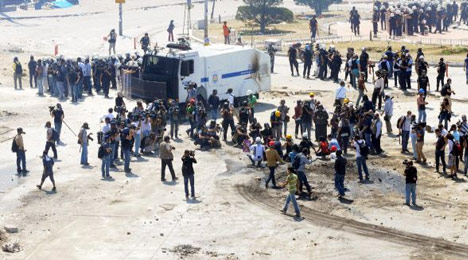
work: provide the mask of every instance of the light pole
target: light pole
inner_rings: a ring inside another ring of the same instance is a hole
[[[208,0],[205,0],[204,3],[204,37],[205,45],[209,45],[208,30]]]

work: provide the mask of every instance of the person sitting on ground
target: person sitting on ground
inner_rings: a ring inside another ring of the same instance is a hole
[[[143,137],[143,138],[141,141],[141,149],[142,149],[141,153],[145,155],[152,155],[155,148],[156,140],[156,135],[152,132],[147,136]]]
[[[260,131],[261,136],[264,141],[264,143],[269,143],[269,141],[273,140],[273,134],[272,129],[268,123],[265,123],[264,126],[263,130]]]
[[[285,149],[285,153],[282,157],[284,161],[289,162],[290,162],[289,157],[290,152],[292,152],[292,148],[294,144],[293,140],[292,139],[292,135],[288,134],[286,136],[286,142],[282,145],[282,149]]]
[[[264,146],[262,145],[262,141],[260,137],[257,137],[255,141],[255,144],[250,147],[251,154],[249,154],[247,155],[251,162],[253,167],[254,166],[261,167],[261,163],[263,160],[263,158],[265,150]]]
[[[220,128],[218,124],[217,125],[215,120],[211,120],[213,121],[210,121],[210,124],[207,130],[207,135],[210,139],[211,146],[214,148],[219,148],[221,147],[220,138],[218,134],[220,130]]]
[[[299,151],[306,149],[309,151],[312,149],[315,153],[316,151],[314,145],[308,138],[308,137],[307,133],[303,133],[302,139],[299,145]]]
[[[209,135],[208,134],[207,129],[205,125],[202,125],[196,137],[196,139],[194,143],[196,145],[200,145],[201,150],[206,150],[210,148],[211,146],[211,140]]]
[[[256,138],[261,136],[261,133],[262,127],[260,123],[258,123],[256,118],[253,118],[252,120],[252,124],[250,126],[249,136],[253,139],[251,140],[255,140]]]
[[[239,124],[236,127],[236,131],[234,137],[233,135],[233,140],[235,140],[235,147],[242,147],[242,145],[246,139],[249,139],[245,125]]]
[[[329,148],[330,150],[332,146],[335,146],[337,150],[341,150],[341,148],[337,139],[331,135],[329,134],[327,137],[329,145],[328,149]]]
[[[321,156],[323,160],[324,158],[325,160],[326,156],[330,154],[329,145],[325,137],[321,136],[319,139],[319,148],[316,152],[317,157],[320,156]]]

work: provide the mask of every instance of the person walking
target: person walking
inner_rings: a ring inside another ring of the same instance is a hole
[[[223,32],[224,40],[224,44],[229,45],[230,43],[230,35],[231,31],[229,27],[228,28],[227,23],[225,20],[223,23]]]
[[[46,138],[46,142],[45,151],[47,154],[50,148],[51,148],[54,154],[54,159],[56,159],[58,158],[55,143],[58,139],[58,132],[54,129],[51,126],[51,122],[49,121],[47,121],[45,125],[46,129],[47,129],[46,134],[47,132]]]
[[[22,89],[22,77],[23,71],[21,63],[17,57],[14,57],[13,62],[13,75],[15,90],[17,89]],[[19,88],[18,87],[19,85]]]
[[[144,54],[146,54],[149,50],[150,43],[150,39],[148,35],[148,33],[144,33],[146,34],[140,39],[141,49],[142,49]]]
[[[269,176],[265,183],[265,187],[268,188],[268,185],[271,180],[273,186],[271,187],[275,189],[279,187],[277,187],[275,177],[275,170],[277,167],[277,162],[284,163],[278,152],[275,148],[275,144],[274,140],[269,142],[269,148],[266,150],[265,154],[267,162],[267,167],[269,168],[270,172]]]
[[[295,173],[295,172],[294,168],[290,167],[287,169],[288,173],[287,179],[283,186],[288,188],[288,192],[284,206],[281,213],[286,214],[290,202],[292,202],[296,215],[295,214],[296,219],[301,217],[299,208],[295,198],[297,189],[298,176]]]
[[[80,164],[84,166],[88,166],[89,165],[88,160],[88,146],[90,137],[88,135],[87,130],[89,130],[89,127],[87,122],[83,123],[82,127],[78,135],[78,143],[80,144],[81,148],[81,159]]]
[[[307,44],[304,51],[304,63],[303,74],[303,78],[311,79],[310,78],[310,72],[313,62],[313,53],[309,44]]]
[[[367,158],[367,156],[369,153],[369,149],[366,144],[365,140],[363,140],[359,135],[355,135],[355,140],[353,145],[356,151],[356,162],[358,170],[359,177],[359,181],[362,183],[364,182],[364,178],[363,177],[362,172],[364,169],[365,179],[367,181],[369,181],[369,174],[366,162]]]
[[[175,150],[175,146],[174,148],[170,143],[170,138],[169,136],[165,136],[163,141],[160,145],[161,170],[161,181],[166,181],[165,174],[166,166],[168,167],[172,177],[172,181],[174,182],[178,179],[175,174],[172,163],[173,159],[173,155],[172,151]]]
[[[182,173],[184,180],[184,187],[186,200],[190,199],[189,198],[189,195],[188,184],[190,181],[190,191],[191,199],[195,199],[195,186],[194,173],[193,164],[198,162],[196,161],[194,151],[185,150],[184,153],[183,157],[181,159],[183,163],[182,164]]]
[[[413,206],[417,206],[416,201],[416,183],[418,179],[417,174],[417,169],[413,166],[413,162],[408,160],[407,165],[405,171],[405,183],[406,181],[405,190],[405,195],[406,201],[405,205],[410,206],[410,198],[411,198]]]
[[[310,153],[309,149],[305,148],[303,148],[301,153],[297,154],[292,164],[293,167],[295,172],[296,172],[299,179],[299,190],[302,194],[302,188],[304,184],[308,192],[307,193],[310,197],[312,193],[310,183],[309,185],[307,177],[305,174],[305,165],[309,165],[313,162],[310,158]]]
[[[173,33],[175,28],[174,21],[175,20],[171,20],[167,30],[168,34],[168,41],[173,42],[174,40],[174,35]]]
[[[54,160],[47,155],[47,151],[44,151],[42,156],[43,166],[43,173],[42,175],[40,184],[35,186],[40,190],[42,190],[42,187],[46,178],[49,177],[49,178],[53,185],[52,191],[55,192],[56,192],[56,188],[53,171]]]
[[[16,153],[17,161],[16,159],[17,169],[17,174],[19,175],[23,174],[24,177],[28,172],[29,172],[26,167],[26,155],[25,157],[26,150],[24,146],[23,137],[22,135],[25,134],[25,133],[21,127],[17,129],[17,134],[14,138],[14,142],[12,151]]]
[[[111,56],[113,50],[114,56],[116,53],[116,45],[117,35],[115,31],[115,29],[112,29],[107,37],[107,38],[109,45],[109,56]]]
[[[337,190],[339,194],[339,198],[345,196],[345,190],[344,183],[346,171],[347,160],[342,155],[342,151],[337,149],[336,154],[336,159],[334,164],[335,174],[335,187]]]
[[[291,76],[294,76],[294,69],[296,70],[297,76],[301,75],[299,74],[297,58],[297,51],[295,47],[294,46],[290,46],[287,53],[288,53],[288,56],[291,73]]]

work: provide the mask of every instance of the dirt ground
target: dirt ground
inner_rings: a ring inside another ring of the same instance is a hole
[[[113,181],[101,181],[100,161],[97,157],[98,146],[95,141],[89,148],[90,167],[79,167],[79,149],[74,135],[85,120],[95,135],[100,127],[99,120],[114,103],[113,99],[106,99],[102,96],[88,97],[78,104],[63,102],[66,123],[72,128],[62,127],[64,145],[58,147],[59,159],[54,167],[58,193],[50,192],[51,186],[47,181],[43,191],[36,190],[42,171],[41,153],[45,142],[44,122],[51,120],[47,107],[58,102],[55,98],[36,96],[36,89],[30,89],[24,79],[25,91],[14,91],[12,84],[10,59],[17,54],[24,62],[30,53],[35,54],[42,52],[11,53],[6,47],[0,54],[0,94],[0,149],[5,153],[0,158],[0,227],[6,224],[17,225],[19,233],[0,235],[1,243],[19,241],[22,251],[14,254],[0,252],[0,259],[246,259],[416,259],[447,260],[468,258],[468,223],[466,209],[468,205],[468,185],[465,176],[456,181],[434,172],[434,134],[427,133],[425,147],[428,165],[418,165],[419,179],[417,191],[419,208],[404,206],[404,182],[402,161],[411,157],[401,154],[397,136],[383,136],[382,146],[386,153],[381,156],[370,156],[369,164],[371,182],[359,185],[354,160],[354,151],[350,152],[345,185],[349,190],[345,200],[337,200],[333,182],[332,162],[316,160],[306,171],[313,190],[315,200],[298,200],[304,219],[296,220],[279,212],[287,194],[285,190],[265,190],[264,185],[267,169],[248,168],[248,159],[242,151],[226,142],[219,150],[199,151],[184,133],[188,124],[181,125],[180,140],[175,141],[175,170],[179,180],[173,183],[160,181],[160,161],[157,155],[131,159],[132,174],[125,174],[120,163],[117,171],[112,171]],[[309,91],[314,91],[321,102],[331,111],[336,85],[328,81],[306,80],[300,77],[291,77],[286,57],[277,57],[276,73],[272,75],[272,91],[261,94],[256,114],[260,122],[266,122],[273,108],[284,98],[291,111],[297,99],[307,99]],[[197,200],[185,202],[180,159],[184,149],[196,149],[195,177]],[[28,167],[31,172],[25,177],[16,177],[15,156],[10,150],[11,138],[20,125],[27,133],[24,137]],[[468,110],[464,73],[459,67],[450,70],[455,92],[453,124]],[[395,99],[393,123],[409,109],[415,110],[416,106],[414,88],[406,94],[392,88],[387,91]],[[439,95],[430,94],[428,100],[428,122],[434,126],[438,113]],[[286,165],[280,165],[276,175],[279,181],[284,181]],[[357,93],[351,90],[348,95],[353,102],[357,97]],[[434,69],[430,68],[431,84],[435,84]],[[126,100],[129,107],[133,107],[136,101]],[[292,121],[288,127],[290,133],[294,128]],[[111,98],[117,94],[112,90]]]

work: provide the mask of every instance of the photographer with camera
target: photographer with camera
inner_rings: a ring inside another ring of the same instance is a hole
[[[193,164],[198,162],[195,158],[195,151],[185,150],[184,153],[183,157],[181,159],[183,163],[182,166],[182,172],[184,179],[184,186],[186,198],[187,201],[189,198],[188,183],[190,180],[191,195],[191,199],[195,199],[195,192],[194,173]]]
[[[58,103],[56,104],[56,108],[53,106],[49,106],[49,111],[52,118],[53,116],[54,122],[54,126],[56,132],[57,130],[58,136],[57,141],[57,145],[63,144],[60,139],[61,130],[64,117],[64,112],[60,103]]]
[[[132,144],[134,139],[135,131],[136,128],[135,125],[129,125],[131,126],[126,126],[121,132],[120,136],[121,140],[121,147],[124,157],[124,170],[126,173],[130,173],[131,171],[130,165]]]
[[[173,100],[170,102],[170,106],[168,110],[168,117],[170,121],[170,131],[171,139],[174,139],[174,135],[176,140],[177,138],[178,140],[179,117],[180,113],[180,109],[178,105],[175,100]]]
[[[88,160],[88,150],[89,140],[94,141],[93,138],[91,138],[92,133],[91,132],[88,136],[87,131],[89,128],[88,123],[85,122],[82,127],[78,135],[78,144],[80,144],[81,148],[81,165],[87,166],[89,165]]]
[[[160,144],[160,149],[161,169],[161,181],[166,181],[165,176],[165,170],[167,165],[169,169],[172,177],[172,181],[174,182],[178,179],[175,174],[172,163],[173,159],[173,155],[172,151],[176,149],[170,144],[170,137],[165,135],[164,140],[165,141]]]
[[[416,200],[416,183],[418,179],[417,174],[417,169],[413,166],[413,162],[411,161],[406,161],[406,160],[402,163],[406,165],[406,168],[404,173],[406,178],[406,189],[405,187],[406,195],[406,205],[410,207],[410,197],[411,195],[412,205],[417,207]]]

